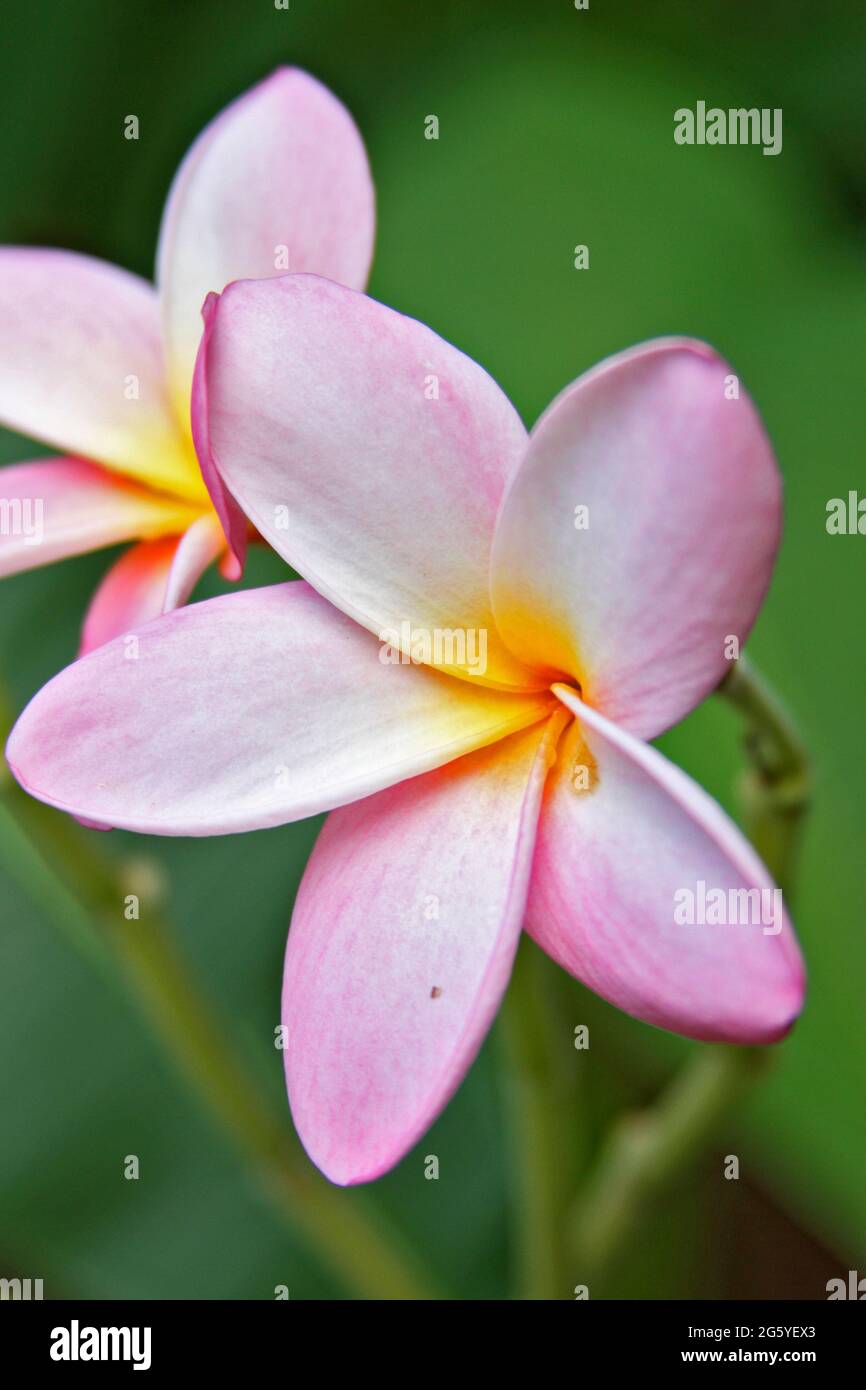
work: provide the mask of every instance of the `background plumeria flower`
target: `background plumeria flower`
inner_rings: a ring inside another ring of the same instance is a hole
[[[767,872],[737,828],[700,788],[645,742],[687,713],[726,673],[725,636],[747,636],[769,581],[780,530],[780,483],[770,447],[751,402],[725,398],[726,364],[699,342],[662,340],[610,359],[563,391],[528,436],[510,403],[481,368],[420,324],[314,275],[234,285],[210,301],[203,357],[209,443],[226,484],[255,526],[307,580],[230,595],[165,616],[141,630],[138,662],[114,642],[62,672],[35,697],[11,736],[7,755],[19,781],[38,798],[92,820],[150,833],[203,835],[265,827],[332,808],[300,886],[287,947],[284,990],[287,1083],[296,1126],[312,1159],[337,1184],[370,1180],[390,1168],[420,1137],[456,1088],[484,1038],[506,987],[522,925],[569,972],[637,1018],[700,1039],[766,1043],[784,1036],[802,1005],[805,975],[788,919],[777,936],[749,926],[678,926],[674,894],[701,881],[721,889],[771,889]],[[391,661],[377,635],[405,632],[404,653],[424,631],[487,631],[487,670],[474,675],[455,647],[444,668]],[[276,503],[289,504],[290,530],[273,525]],[[589,506],[590,529],[574,529],[575,505]]]
[[[73,252],[34,248],[0,248],[0,422],[70,454],[13,465],[0,472],[5,524],[0,535],[0,576],[118,542],[137,541],[109,570],[92,600],[81,637],[84,651],[186,601],[202,571],[222,553],[226,573],[236,577],[244,560],[247,526],[203,457],[200,471],[190,429],[190,395],[194,361],[201,333],[201,304],[206,293],[242,275],[263,278],[293,270],[314,271],[359,289],[366,283],[374,237],[374,197],[364,146],[348,112],[322,85],[301,71],[283,68],[229,106],[198,137],[176,173],[164,210],[157,256],[157,288],[118,267]],[[225,530],[235,554],[226,554]]]

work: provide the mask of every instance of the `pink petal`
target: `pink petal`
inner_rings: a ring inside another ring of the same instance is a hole
[[[218,296],[209,293],[202,308],[202,316],[204,324],[202,342],[195,364],[191,400],[191,421],[193,438],[203,478],[230,550],[234,558],[237,572],[231,577],[240,578],[246,561],[248,525],[247,519],[221,478],[211,451],[208,417],[208,398],[206,368],[208,348]]]
[[[285,1065],[292,1112],[298,1133],[311,1158],[331,1180],[342,1185],[372,1180],[397,1163],[427,1129],[462,1080],[493,1019],[509,977],[522,922],[540,799],[547,764],[542,743],[547,725],[542,725],[331,815],[320,835],[299,890],[288,941],[283,994],[283,1018],[288,1031]]]
[[[211,564],[218,559],[225,547],[225,539],[218,518],[211,513],[206,513],[198,518],[180,538],[167,579],[161,612],[167,613],[185,604],[190,597],[198,581]]]
[[[173,182],[163,216],[157,263],[173,386],[181,418],[188,420],[191,377],[201,331],[200,311],[205,295],[238,278],[264,278],[292,271],[311,271],[357,288],[365,285],[371,260],[375,227],[374,194],[364,147],[354,123],[343,105],[321,84],[299,69],[281,68],[230,105],[205,128],[189,150]]]
[[[311,584],[365,627],[407,649],[399,636],[405,622],[414,634],[457,629],[487,643],[485,669],[470,677],[486,684],[526,688],[544,685],[513,659],[497,635],[488,594],[489,547],[497,507],[525,443],[525,431],[508,400],[482,369],[422,325],[345,288],[311,276],[290,276],[277,280],[235,283],[224,292],[215,308],[206,352],[210,445],[222,478],[261,534]],[[434,663],[456,674],[467,675],[467,663],[455,658]]]
[[[620,730],[562,686],[555,691],[577,717],[560,744],[558,759],[545,793],[527,914],[527,930],[558,963],[620,1009],[660,1027],[698,1039],[751,1043],[773,1042],[788,1032],[802,1005],[805,983],[801,957],[787,916],[772,897],[773,881],[749,844],[719,806],[695,783],[654,749]],[[680,924],[675,917],[684,890],[695,895],[696,914],[701,885],[724,892],[727,924]],[[742,889],[766,890],[763,916],[754,924],[743,923],[727,894]],[[581,768],[588,768],[590,790],[577,791]]]
[[[138,486],[94,464],[70,458],[49,458],[8,466],[0,472],[0,577],[137,537],[153,537],[179,530],[197,514],[188,504]]]
[[[79,655],[83,655],[116,637],[128,634],[159,616],[184,604],[192,593],[201,575],[222,552],[225,542],[219,522],[211,512],[197,518],[182,535],[142,543],[125,552],[108,571],[95,594],[84,622]]]
[[[167,396],[157,300],[153,287],[132,274],[100,261],[65,251],[30,248],[1,248],[0,255],[0,419],[6,426],[74,454],[81,454],[161,490],[200,501],[204,490],[192,448],[184,443]]]
[[[162,613],[169,576],[177,553],[179,537],[175,536],[142,542],[125,551],[106,573],[95,592],[83,623],[79,653],[83,655],[122,635],[132,635],[137,629]]]
[[[769,442],[748,396],[727,400],[732,370],[705,345],[684,340],[660,340],[610,359],[564,390],[535,427],[526,457],[504,503],[496,530],[491,571],[494,610],[503,635],[519,658],[578,680],[589,703],[639,736],[652,737],[681,718],[715,687],[727,670],[726,639],[746,640],[769,582],[780,533],[780,481]],[[588,507],[589,529],[576,529],[579,506]]]
[[[101,647],[60,673],[34,697],[11,734],[6,754],[18,779],[32,795],[90,821],[154,834],[211,835],[282,824],[368,795],[404,778],[428,770],[542,718],[552,703],[549,694],[521,696],[476,689],[418,666],[383,664],[378,643],[301,582],[292,583],[233,594],[182,608]]]

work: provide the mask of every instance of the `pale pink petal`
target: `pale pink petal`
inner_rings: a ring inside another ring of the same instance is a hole
[[[284,1056],[290,1101],[297,1131],[311,1158],[331,1180],[342,1185],[372,1180],[394,1165],[424,1133],[462,1080],[492,1021],[509,977],[523,917],[541,791],[547,767],[543,724],[448,766],[332,814],[319,837],[299,890],[288,941],[283,994],[283,1019],[289,1034]]]
[[[79,655],[84,654],[120,635],[128,634],[159,616],[184,604],[192,593],[198,580],[211,563],[222,553],[225,543],[221,526],[217,518],[210,512],[198,517],[182,534],[140,544],[125,552],[108,571],[92,599],[83,627]]]
[[[553,702],[551,695],[508,695],[467,685],[424,668],[382,661],[379,643],[301,582],[236,593],[182,608],[143,627],[127,626],[125,633],[64,670],[37,694],[14,728],[7,751],[15,775],[32,795],[93,822],[158,834],[211,835],[280,824],[369,795],[404,778],[426,771],[542,718]]]
[[[512,658],[495,631],[488,591],[489,549],[497,507],[525,444],[525,429],[505,396],[481,368],[422,325],[352,291],[313,276],[289,276],[277,280],[235,283],[226,290],[215,307],[206,352],[210,449],[224,482],[262,535],[309,582],[362,625],[408,649],[400,635],[406,625],[413,635],[459,630],[469,652],[469,640],[486,643],[485,668],[471,675],[457,647],[435,665],[490,685],[527,687],[544,685]]]
[[[94,464],[70,458],[47,458],[0,468],[0,577],[137,537],[151,538],[177,531],[197,514],[187,503],[151,492]]]
[[[0,419],[6,426],[71,453],[80,454],[164,491],[200,501],[204,489],[193,451],[178,428],[167,393],[157,298],[153,288],[138,277],[101,261],[58,249],[0,248]]]
[[[191,400],[191,421],[193,438],[203,478],[235,563],[236,573],[231,577],[240,578],[246,559],[248,523],[246,517],[225,485],[217,468],[211,451],[208,418],[208,397],[206,367],[208,347],[218,296],[209,293],[202,308],[203,328],[202,342],[195,364]]]
[[[167,613],[186,603],[203,573],[222,553],[225,547],[225,540],[220,522],[216,516],[209,512],[196,519],[179,540],[166,583],[161,612]]]
[[[156,540],[142,542],[126,550],[106,572],[91,600],[82,628],[79,654],[83,655],[121,635],[130,634],[162,613],[170,574],[178,551],[179,537],[175,535]]]
[[[705,345],[685,340],[660,340],[608,360],[564,390],[535,427],[523,464],[509,492],[497,524],[491,569],[494,612],[503,635],[519,658],[580,682],[588,702],[640,737],[653,737],[682,717],[716,686],[728,668],[733,638],[745,642],[769,582],[780,533],[780,479],[759,415],[727,365]]]
[[[363,143],[347,110],[323,85],[299,69],[281,68],[226,108],[196,139],[178,170],[166,204],[160,238],[157,266],[173,386],[182,419],[188,420],[191,376],[201,332],[200,310],[206,294],[240,278],[259,278],[306,270],[361,289],[367,281],[375,231],[374,193]]]
[[[546,788],[527,912],[527,930],[550,955],[589,987],[626,1012],[658,1026],[699,1039],[751,1043],[773,1042],[786,1033],[802,1007],[805,974],[793,931],[765,867],[735,825],[700,787],[651,747],[620,730],[559,685],[555,691],[577,717],[561,741],[557,763]],[[698,905],[713,890],[722,890],[724,925]],[[694,894],[694,915],[711,918],[688,926],[676,917],[689,911],[686,893]],[[728,895],[739,890],[763,890],[766,896],[747,903]]]

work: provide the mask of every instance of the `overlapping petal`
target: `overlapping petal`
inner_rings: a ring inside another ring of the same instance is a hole
[[[698,1039],[766,1044],[784,1035],[800,1011],[804,989],[803,967],[793,932],[767,871],[737,828],[701,788],[652,748],[620,730],[559,685],[555,691],[577,717],[563,738],[545,794],[527,910],[527,930],[552,957],[596,992],[630,1014],[661,1027]],[[700,902],[712,889],[724,892],[727,923],[680,924],[674,912],[688,910],[684,893],[694,893],[694,917],[701,916]],[[762,901],[728,897],[741,891],[764,890]]]
[[[248,524],[247,519],[222,479],[211,450],[209,425],[207,372],[208,344],[213,325],[218,295],[211,293],[207,297],[202,308],[203,330],[201,348],[197,357],[194,371],[191,398],[191,420],[192,434],[202,476],[221,526],[239,577],[242,573],[246,561]]]
[[[122,635],[133,635],[137,629],[162,614],[168,580],[178,549],[179,537],[175,535],[140,543],[125,550],[104,575],[91,600],[82,627],[79,655],[83,655]]]
[[[469,677],[494,686],[526,688],[544,684],[511,656],[497,635],[489,601],[488,566],[493,524],[503,492],[525,444],[525,429],[505,396],[480,367],[422,325],[352,291],[313,276],[289,276],[274,281],[234,283],[218,300],[206,346],[210,448],[223,479],[259,532],[321,593],[376,634],[435,630],[485,633],[486,672]],[[454,659],[435,663],[466,676],[467,663]]]
[[[9,466],[0,470],[0,577],[133,538],[152,538],[179,531],[194,519],[198,512],[183,501],[141,487],[94,464],[71,458],[46,458]]]
[[[0,247],[0,421],[8,427],[71,453],[80,454],[163,491],[200,501],[205,493],[193,451],[180,434],[167,393],[157,298],[154,289],[140,278],[104,262],[82,255],[55,249]]]
[[[196,519],[179,540],[168,576],[160,612],[167,613],[185,604],[190,597],[199,579],[205,571],[225,550],[225,540],[219,519],[210,511]]]
[[[376,640],[336,611],[304,583],[292,583],[229,595],[181,609],[102,647],[63,671],[36,695],[11,734],[6,755],[19,781],[34,796],[91,821],[154,834],[211,835],[275,825],[355,800],[443,763],[542,718],[552,702],[549,695],[508,695],[467,685],[420,666],[383,664]]]
[[[179,168],[168,197],[160,237],[157,266],[173,389],[181,419],[188,423],[191,376],[201,331],[200,309],[206,294],[240,278],[261,278],[298,271],[310,271],[361,289],[368,275],[375,230],[375,199],[365,151],[356,127],[345,107],[321,84],[302,70],[282,68],[227,107],[197,138]]]
[[[134,633],[138,628],[187,601],[201,575],[223,550],[225,542],[219,521],[211,512],[200,516],[181,534],[141,543],[125,552],[108,571],[93,596],[83,626],[79,655],[83,655],[118,636]]]
[[[661,340],[610,359],[581,378],[559,396],[534,428],[527,454],[510,489],[497,524],[491,568],[493,606],[501,632],[518,657],[579,681],[589,703],[638,736],[653,737],[691,710],[720,680],[728,666],[727,639],[745,641],[768,585],[780,534],[780,482],[772,451],[756,411],[728,366],[706,346],[686,340]]]
[[[288,942],[283,993],[283,1018],[288,1030],[285,1064],[290,1101],[298,1133],[314,1162],[337,1184],[370,1181],[395,1164],[426,1130],[462,1079],[488,1029],[508,981],[522,921],[542,787],[547,767],[548,722],[329,816],[300,886]]]

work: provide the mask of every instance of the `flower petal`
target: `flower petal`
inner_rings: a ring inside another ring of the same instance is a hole
[[[199,517],[179,539],[167,580],[161,610],[162,614],[170,612],[186,603],[202,575],[225,549],[225,539],[219,519],[212,513],[208,512]]]
[[[107,571],[92,598],[82,628],[79,655],[83,655],[122,635],[134,635],[136,629],[162,614],[168,581],[179,545],[179,537],[175,535],[140,543],[126,550]]]
[[[0,470],[0,577],[137,537],[151,538],[179,530],[197,515],[187,503],[144,489],[94,464],[71,458],[48,458],[8,466]]]
[[[177,610],[94,651],[58,675],[35,696],[11,734],[6,754],[20,783],[35,797],[92,821],[154,834],[211,835],[276,825],[340,805],[437,766],[541,718],[554,702],[549,695],[507,695],[467,686],[421,667],[383,664],[377,642],[300,582],[231,594]]]
[[[497,524],[491,571],[493,606],[502,635],[521,659],[579,681],[588,702],[634,734],[652,738],[682,717],[713,689],[727,670],[726,639],[745,640],[767,589],[780,534],[780,482],[772,451],[756,411],[744,392],[729,400],[736,379],[728,366],[705,345],[685,340],[660,340],[610,359],[566,388],[535,426],[525,460],[510,489]]]
[[[360,289],[365,285],[371,260],[375,228],[374,193],[363,143],[348,111],[323,85],[299,69],[281,68],[226,108],[199,135],[180,166],[168,196],[160,236],[157,265],[173,387],[181,419],[188,421],[191,377],[201,331],[200,309],[206,294],[240,278],[265,278],[290,271],[311,271]]]
[[[206,370],[207,352],[218,296],[212,293],[207,296],[202,309],[203,327],[202,348],[197,357],[194,371],[191,399],[191,424],[194,443],[204,481],[233,558],[237,579],[242,575],[246,559],[248,524],[246,517],[222,479],[211,451],[208,417],[208,395]]]
[[[157,298],[152,287],[135,275],[93,258],[50,248],[0,248],[0,418],[6,426],[69,452],[80,454],[161,490],[200,501],[205,495],[193,448],[184,442],[167,396]]]
[[[654,749],[615,727],[562,686],[554,690],[578,718],[565,735],[545,793],[527,914],[527,930],[556,961],[607,1000],[640,1019],[692,1038],[766,1044],[787,1033],[802,1005],[805,973],[794,935],[765,867],[734,824],[701,788]],[[693,893],[696,917],[703,884],[705,896],[715,889],[724,893],[728,924],[679,924],[674,911]],[[740,890],[763,890],[767,896],[747,905],[727,896]],[[737,924],[745,905],[764,914],[756,924]]]
[[[298,1133],[311,1158],[334,1183],[347,1184],[372,1180],[394,1165],[424,1133],[460,1083],[491,1024],[509,977],[522,922],[541,792],[547,767],[544,724],[331,815],[322,831],[301,882],[288,940],[283,993],[283,1019],[289,1034],[284,1060],[291,1107]]]
[[[487,643],[486,670],[468,678],[503,687],[536,688],[544,685],[510,655],[495,630],[488,593],[489,548],[495,516],[504,488],[525,444],[525,429],[505,396],[481,368],[422,325],[356,293],[316,277],[292,275],[278,280],[235,283],[218,299],[206,347],[210,446],[224,482],[263,536],[312,585],[361,624],[407,650],[399,635],[405,623],[421,635],[453,630]],[[457,648],[436,664],[458,675],[469,674]]]
[[[119,636],[132,634],[133,630],[183,605],[189,598],[202,574],[224,549],[225,542],[219,520],[210,512],[198,517],[183,534],[139,544],[124,553],[105,575],[91,602],[83,627],[79,656]]]

